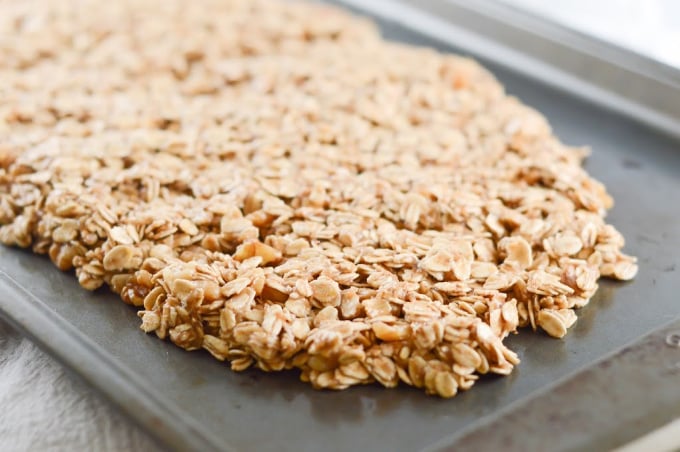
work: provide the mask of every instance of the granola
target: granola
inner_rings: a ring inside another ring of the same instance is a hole
[[[563,337],[577,319],[575,311],[593,298],[600,276],[631,280],[637,271],[636,259],[622,253],[624,237],[603,219],[613,200],[581,167],[588,150],[562,145],[541,115],[507,94],[493,76],[473,61],[462,57],[383,41],[373,25],[327,6],[262,0],[128,0],[112,2],[31,0],[0,3],[0,242],[48,255],[60,270],[74,270],[80,284],[91,291],[105,285],[138,309],[142,329],[188,350],[204,349],[236,371],[254,366],[267,372],[295,368],[315,387],[337,389],[374,382],[393,388],[401,382],[447,398],[471,387],[482,373],[508,374],[520,360],[502,341],[520,327],[540,328],[553,337]]]

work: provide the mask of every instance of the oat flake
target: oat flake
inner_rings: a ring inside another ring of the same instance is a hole
[[[389,388],[404,383],[447,398],[471,387],[482,373],[509,374],[519,359],[502,342],[507,335],[530,325],[560,338],[576,320],[575,311],[594,295],[600,275],[629,280],[637,271],[635,259],[622,253],[623,237],[603,220],[612,198],[580,167],[587,151],[562,145],[541,115],[508,95],[490,73],[468,58],[382,41],[374,25],[326,6],[262,0],[125,0],[112,2],[27,0],[0,3],[0,241],[48,255],[61,270],[74,270],[80,284],[91,291],[105,284],[138,309],[142,329],[188,350],[203,349],[240,371],[252,366],[268,371],[296,368],[314,387],[339,389],[375,381]]]

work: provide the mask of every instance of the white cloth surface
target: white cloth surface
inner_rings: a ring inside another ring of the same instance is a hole
[[[153,451],[159,449],[149,437],[122,415],[109,403],[80,382],[66,374],[63,367],[41,351],[30,341],[0,321],[0,451],[6,452],[43,451]]]
[[[100,396],[66,374],[59,364],[39,350],[36,346],[0,321],[0,452],[43,451],[155,451],[157,447],[148,437]],[[669,64],[680,65],[680,0],[502,0],[508,3],[522,5],[538,13],[662,60]]]

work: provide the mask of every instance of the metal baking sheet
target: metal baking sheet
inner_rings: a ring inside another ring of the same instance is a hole
[[[674,118],[663,112],[656,116],[624,115],[612,96],[599,96],[593,103],[573,94],[576,85],[563,84],[559,87],[542,72],[526,75],[526,66],[516,69],[507,57],[494,59],[494,52],[483,51],[471,41],[444,42],[426,37],[434,29],[413,24],[380,23],[387,38],[479,56],[511,93],[546,114],[558,136],[567,143],[592,145],[593,153],[586,165],[589,172],[605,183],[617,202],[608,219],[628,238],[626,251],[640,258],[640,273],[634,281],[624,284],[604,281],[591,304],[581,311],[579,321],[565,340],[554,340],[540,334],[522,334],[508,340],[523,362],[509,378],[484,378],[473,389],[450,400],[438,400],[410,387],[389,391],[373,385],[340,392],[317,391],[298,381],[296,373],[271,374],[255,371],[236,373],[204,352],[184,352],[171,344],[141,333],[134,310],[103,289],[92,294],[81,289],[72,275],[59,272],[47,259],[21,250],[3,248],[0,253],[0,313],[106,396],[171,450],[293,451],[334,450],[377,450],[406,451],[478,444],[480,434],[515,413],[553,408],[561,402],[536,403],[562,391],[564,399],[584,400],[572,381],[590,371],[602,375],[595,363],[680,317],[680,203],[675,199],[680,191],[680,139],[659,131],[672,131]],[[573,433],[581,442],[550,443],[554,448],[593,447],[598,438],[584,430]],[[583,393],[593,414],[610,410],[601,390]],[[620,376],[621,390],[640,391],[639,379]],[[466,31],[474,21],[456,23],[455,17],[446,17],[447,25]],[[513,432],[534,429],[531,435],[541,435],[535,424],[518,424]],[[665,410],[666,416],[680,415],[678,404]],[[606,444],[612,447],[629,438],[620,435]],[[639,75],[638,83],[645,83],[644,75]]]

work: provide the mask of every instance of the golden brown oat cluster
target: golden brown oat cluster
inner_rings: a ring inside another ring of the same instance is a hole
[[[524,325],[561,338],[576,320],[575,310],[590,301],[601,275],[630,280],[637,271],[635,259],[621,253],[624,238],[602,219],[613,200],[581,167],[586,151],[567,147],[555,139],[543,117],[506,94],[495,78],[471,60],[430,50],[384,42],[371,24],[323,6],[260,0],[22,1],[0,1],[0,240],[46,254],[62,270],[74,269],[81,285],[91,291],[105,284],[139,310],[143,329],[188,350],[203,348],[238,371],[254,366],[267,371],[295,368],[316,387],[337,389],[376,381],[389,388],[402,382],[448,398],[472,386],[481,373],[508,374],[519,361],[502,339]]]

